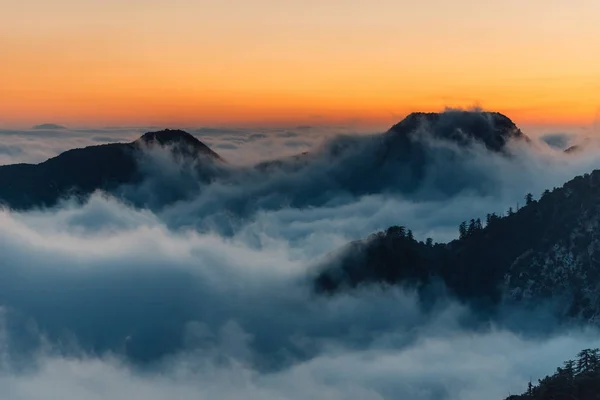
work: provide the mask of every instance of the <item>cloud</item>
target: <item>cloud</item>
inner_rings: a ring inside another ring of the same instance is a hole
[[[560,150],[564,150],[574,144],[578,137],[579,136],[575,134],[565,133],[553,133],[549,134],[541,135],[540,139],[547,144],[552,147]]]
[[[565,331],[541,338],[528,338],[503,329],[492,328],[473,332],[456,328],[456,318],[460,310],[450,308],[430,320],[415,333],[416,338],[407,341],[407,330],[399,327],[372,336],[363,346],[356,346],[347,338],[318,343],[318,350],[311,358],[295,359],[293,354],[285,353],[291,361],[278,368],[258,366],[251,361],[256,354],[252,347],[255,337],[233,320],[212,328],[208,323],[190,322],[185,329],[188,348],[149,366],[140,367],[132,364],[120,356],[108,354],[101,356],[75,352],[69,355],[47,347],[19,368],[4,362],[0,376],[0,388],[5,399],[43,399],[50,393],[59,398],[100,398],[123,399],[144,397],[148,399],[193,398],[203,399],[222,398],[273,399],[368,399],[459,400],[502,399],[509,394],[524,391],[528,381],[552,372],[552,366],[572,357],[583,347],[598,346],[597,332],[581,330]],[[308,337],[294,337],[292,341],[300,349],[315,346]],[[370,321],[358,312],[353,326],[359,329]],[[347,307],[342,302],[332,306],[343,312]],[[403,299],[392,296],[390,301]],[[378,300],[376,296],[364,300]]]
[[[299,136],[299,134],[295,132],[289,131],[283,131],[285,132],[278,133],[277,136],[283,138],[294,138]]]
[[[312,145],[310,142],[298,140],[288,140],[284,142],[285,146],[293,148],[300,148],[308,150],[311,149]]]
[[[267,138],[268,136],[264,134],[252,134],[248,136],[248,140],[252,141],[254,140],[258,140]]]
[[[301,127],[294,128],[211,128],[187,129],[187,131],[195,135],[203,142],[219,152],[226,160],[235,165],[249,165],[279,157],[291,156],[297,153],[300,145],[305,150],[318,147],[322,142],[343,132],[349,132],[346,127]],[[14,149],[20,149],[18,153],[14,151],[9,155],[7,150],[0,150],[0,165],[19,163],[38,163],[69,149],[115,142],[131,142],[146,132],[163,129],[158,127],[146,127],[128,128],[112,127],[101,129],[57,129],[49,126],[41,125],[30,130],[0,130],[0,136],[3,146],[9,146]],[[285,143],[291,138],[298,138],[297,143]]]
[[[115,142],[127,142],[135,140],[142,134],[143,129],[116,129],[94,130],[52,129],[39,129],[28,130],[0,130],[0,139],[2,143],[0,150],[0,165],[6,165],[20,163],[39,163],[70,149]]]
[[[233,150],[237,150],[238,148],[239,147],[233,144],[225,143],[223,144],[218,144],[214,146],[218,149]]]
[[[514,207],[529,192],[538,194],[600,164],[600,158],[592,148],[570,156],[541,143],[511,143],[510,156],[491,153],[479,145],[460,147],[423,136],[429,160],[419,182],[409,191],[402,187],[409,172],[393,157],[381,165],[377,136],[344,135],[308,127],[299,135],[312,154],[298,161],[286,160],[266,173],[236,165],[292,153],[277,129],[228,132],[203,131],[202,139],[214,147],[234,143],[241,157],[209,183],[199,182],[193,168],[169,158],[164,151],[149,152],[141,162],[148,179],[109,196],[98,192],[83,204],[67,200],[52,209],[24,212],[0,211],[0,390],[6,399],[76,398],[149,399],[197,398],[302,399],[369,399],[450,400],[499,399],[524,390],[529,379],[540,378],[585,347],[599,347],[597,332],[591,328],[555,325],[541,310],[507,310],[492,321],[480,318],[439,290],[436,303],[426,305],[408,288],[366,288],[332,297],[319,297],[311,291],[310,278],[324,257],[351,241],[396,224],[412,228],[418,240],[429,236],[441,241],[455,238],[459,221]],[[10,157],[28,159],[58,151],[61,147],[117,137],[128,141],[138,133],[124,130],[84,132],[70,130],[52,135],[3,133],[3,150]]]
[[[409,226],[420,239],[431,237],[440,242],[455,238],[460,221],[481,217],[491,212],[502,213],[523,204],[525,195],[530,191],[536,198],[546,189],[560,185],[575,176],[593,170],[600,162],[596,152],[589,148],[576,156],[564,154],[541,143],[513,143],[509,145],[510,156],[489,152],[481,146],[460,146],[423,137],[427,147],[426,161],[415,168],[394,156],[381,159],[378,136],[342,136],[326,142],[298,160],[286,159],[265,172],[253,169],[236,169],[207,185],[198,186],[192,177],[188,184],[190,193],[185,197],[189,200],[159,206],[155,210],[170,228],[193,227],[201,231],[212,230],[222,235],[230,235],[258,224],[262,235],[283,235],[290,240],[307,240],[311,237],[330,243],[359,239],[374,231],[395,224]],[[156,177],[147,180],[143,193],[137,193],[141,187],[133,187],[123,196],[134,203],[147,198],[150,192],[157,192],[152,184],[161,180]],[[342,240],[327,240],[326,236],[335,234]]]
[[[232,164],[242,166],[247,166],[276,158],[293,156],[299,152],[318,148],[324,142],[335,137],[340,133],[349,132],[347,128],[315,127],[301,126],[293,128],[258,128],[246,129],[242,128],[234,129],[202,129],[200,139],[207,144],[219,149],[219,153]],[[232,141],[237,148],[231,147]]]

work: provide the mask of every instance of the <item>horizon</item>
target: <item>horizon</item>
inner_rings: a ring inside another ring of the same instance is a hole
[[[384,128],[367,128],[354,125],[267,125],[243,126],[239,125],[211,126],[151,126],[75,127],[52,123],[44,123],[24,128],[4,129],[0,128],[0,166],[23,163],[36,164],[75,148],[83,148],[100,144],[134,142],[146,133],[166,130],[182,130],[192,135],[233,165],[246,166],[262,162],[309,152],[318,153],[342,137],[361,137],[382,134],[406,117],[402,117]],[[565,149],[583,142],[598,135],[598,125],[585,127],[537,126],[519,125],[518,121],[514,124],[527,136],[543,147],[547,146]],[[453,113],[457,111],[470,113],[491,112],[478,108],[472,109],[448,109],[441,111]]]
[[[336,123],[302,123],[302,121],[288,122],[261,121],[255,122],[239,122],[204,124],[200,123],[194,124],[165,123],[161,125],[151,124],[137,124],[107,125],[90,123],[69,125],[50,120],[32,124],[23,124],[4,125],[0,119],[0,131],[57,131],[66,130],[74,131],[97,130],[144,130],[148,131],[170,129],[188,131],[192,133],[204,130],[249,130],[292,129],[299,129],[326,130],[337,129],[341,132],[360,134],[380,133],[386,131],[407,117],[410,113],[398,115],[394,119],[376,124],[370,123],[365,124],[355,120],[351,121],[340,121]],[[509,115],[504,114],[510,119],[526,134],[533,137],[538,137],[546,135],[563,133],[592,136],[600,135],[600,111],[591,122],[584,124],[533,123],[514,119]],[[458,108],[445,108],[437,110],[416,110],[412,112],[430,112],[441,113]],[[457,109],[463,111],[478,111],[472,108]],[[497,110],[482,109],[483,112],[496,112]]]

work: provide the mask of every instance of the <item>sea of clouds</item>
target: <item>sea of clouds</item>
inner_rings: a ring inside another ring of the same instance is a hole
[[[228,129],[204,128],[190,131],[230,162],[236,171],[260,161],[311,151],[315,158],[305,167],[290,166],[266,175],[246,170],[198,188],[192,176],[181,176],[182,166],[161,152],[148,154],[144,162],[152,172],[142,184],[124,188],[118,197],[96,192],[85,204],[67,199],[55,208],[22,212],[0,210],[0,391],[4,399],[191,399],[318,399],[499,400],[525,390],[527,382],[544,376],[585,347],[599,347],[600,337],[592,327],[560,325],[541,310],[527,315],[511,310],[495,321],[477,321],[468,308],[447,297],[426,310],[409,289],[372,287],[328,297],[314,294],[310,281],[323,257],[347,243],[396,224],[411,228],[418,240],[452,241],[461,221],[517,207],[527,193],[539,194],[600,166],[600,155],[592,144],[579,153],[565,154],[561,150],[578,139],[568,135],[510,145],[511,156],[492,153],[479,146],[459,147],[434,141],[429,144],[438,161],[431,164],[418,190],[408,194],[382,188],[395,184],[394,173],[371,178],[363,173],[372,164],[368,134],[350,140],[353,147],[345,157],[332,157],[331,149],[351,139],[343,128],[297,127],[293,129]],[[70,148],[119,141],[134,141],[145,129],[112,129],[0,131],[0,163],[40,162]],[[146,201],[159,188],[176,187],[185,195],[178,202]],[[368,181],[348,184],[357,190],[345,190],[346,177]],[[440,182],[450,183],[455,190],[440,193]]]

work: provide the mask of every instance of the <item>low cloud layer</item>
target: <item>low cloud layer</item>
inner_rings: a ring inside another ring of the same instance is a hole
[[[134,140],[146,131],[146,129],[108,129],[86,130],[56,129],[48,129],[42,125],[39,129],[23,130],[0,130],[0,165],[6,165],[20,163],[30,163],[37,164],[70,149],[116,142],[128,142]]]
[[[6,400],[54,398],[248,399],[368,399],[451,400],[499,399],[524,390],[529,379],[542,377],[583,348],[600,346],[597,333],[592,327],[561,326],[540,310],[525,315],[507,310],[506,316],[492,322],[476,318],[469,309],[440,294],[438,303],[425,307],[409,288],[367,288],[332,297],[319,297],[311,291],[310,278],[322,257],[349,242],[395,224],[411,227],[418,239],[452,240],[461,221],[514,207],[529,191],[536,196],[600,165],[600,155],[592,148],[570,156],[541,142],[511,144],[509,156],[494,154],[479,146],[461,147],[435,141],[428,143],[433,159],[417,189],[407,194],[393,189],[398,169],[394,163],[377,178],[363,172],[375,162],[368,151],[372,137],[336,137],[307,126],[289,130],[256,131],[203,129],[194,133],[233,164],[234,175],[194,189],[193,177],[183,173],[180,165],[158,153],[147,155],[153,174],[139,186],[123,188],[118,199],[97,192],[84,205],[67,200],[53,209],[24,212],[0,211],[0,390]],[[68,147],[88,145],[94,136],[62,131],[37,131],[27,136],[4,131],[0,156],[8,160],[33,160]],[[314,165],[288,164],[267,174],[237,168],[257,161],[294,154],[311,149]],[[166,182],[191,195],[150,209],[133,206]],[[140,134],[131,131],[98,132],[95,141],[131,141]],[[350,191],[340,184],[345,177],[369,180]],[[340,144],[351,148],[342,158],[332,156]],[[440,192],[440,184],[453,186]]]
[[[324,141],[339,134],[351,132],[347,127],[322,127],[301,126],[285,128],[213,128],[209,127],[185,129],[220,154],[233,165],[250,165],[273,158],[289,156],[310,150]],[[44,124],[28,130],[16,130],[0,129],[0,165],[19,163],[40,163],[69,149],[116,142],[132,142],[146,132],[160,130],[156,127],[84,129],[53,128],[52,124]]]
[[[321,252],[306,242],[296,248],[284,239],[249,243],[244,234],[229,238],[191,232],[172,232],[152,213],[132,210],[113,200],[97,197],[83,207],[66,207],[57,213],[1,214],[0,246],[3,250],[2,275],[2,357],[0,386],[7,399],[42,399],[51,393],[58,398],[207,398],[339,399],[346,398],[466,399],[499,398],[523,389],[530,377],[539,378],[584,347],[598,346],[597,332],[574,327],[566,328],[546,324],[542,330],[513,330],[514,321],[474,322],[468,309],[448,299],[426,310],[409,290],[368,289],[334,297],[315,297],[304,283],[312,255]],[[537,313],[522,318],[539,319],[537,326],[546,321]]]

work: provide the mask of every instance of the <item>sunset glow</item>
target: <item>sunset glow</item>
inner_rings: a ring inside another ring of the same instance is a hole
[[[427,0],[422,2],[389,0],[272,1],[196,0],[152,1],[1,0],[0,27],[0,127],[25,126],[47,121],[80,126],[115,124],[176,124],[349,123],[385,127],[410,111],[479,105],[506,113],[519,123],[592,125],[600,107],[600,3],[596,0],[504,1],[491,8],[488,2]]]

